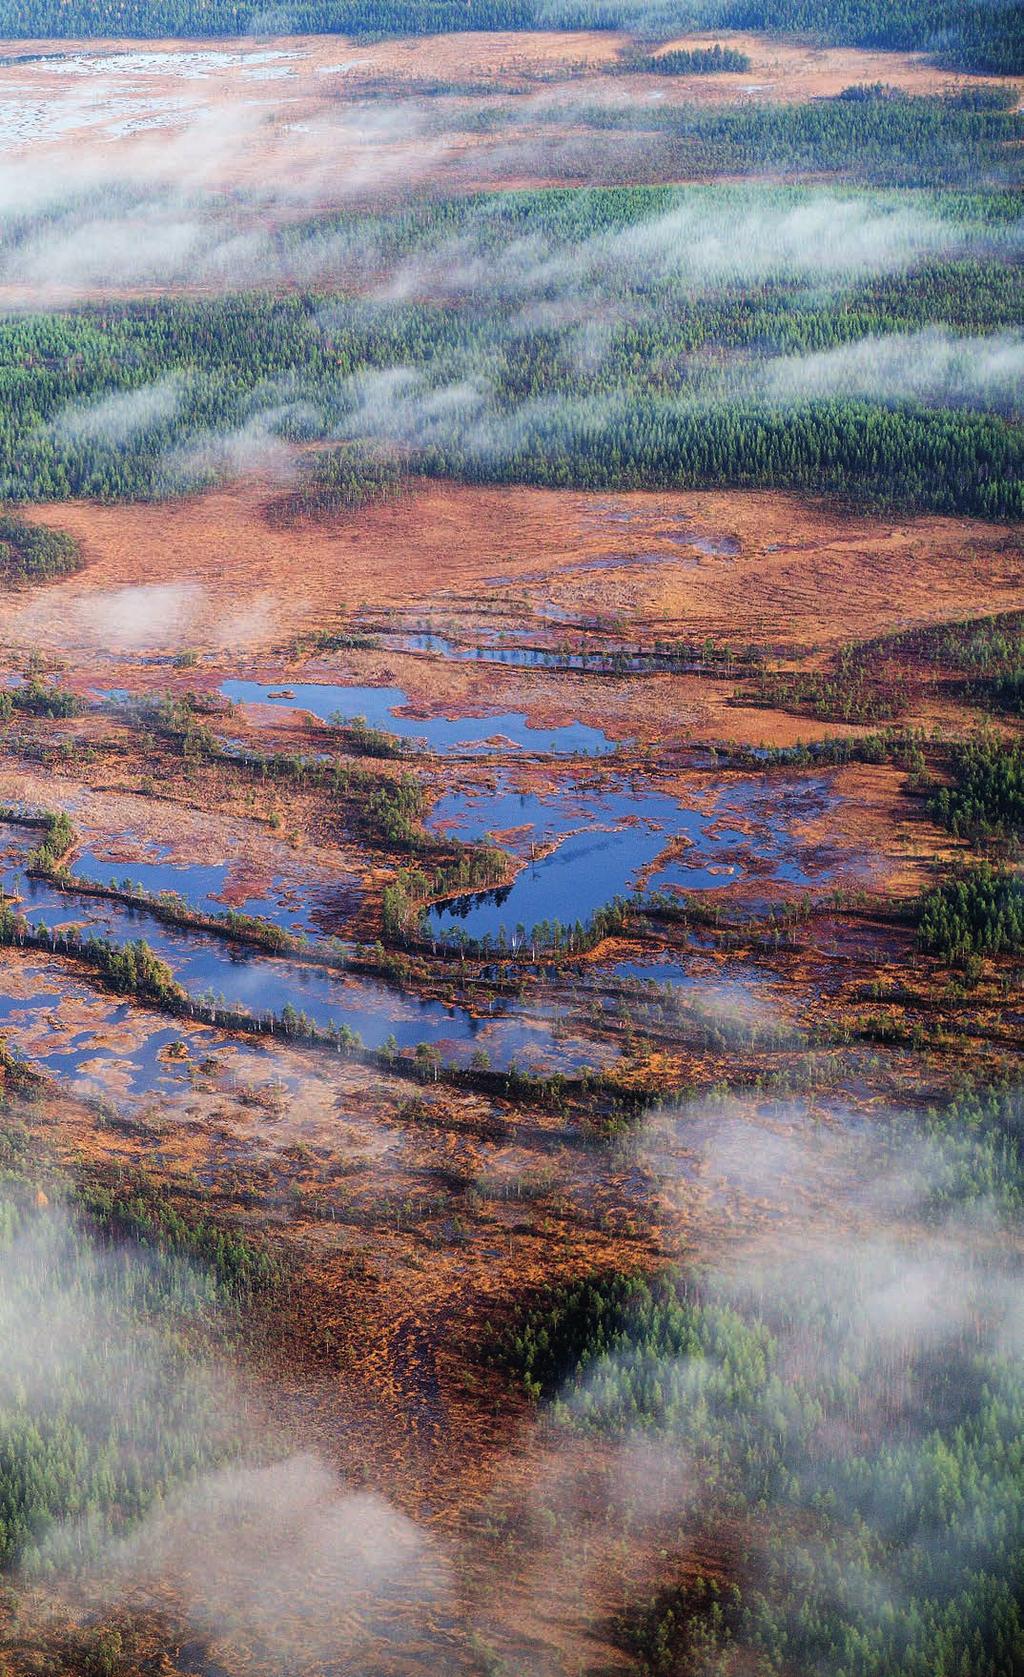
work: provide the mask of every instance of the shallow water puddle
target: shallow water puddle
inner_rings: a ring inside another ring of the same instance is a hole
[[[624,508],[598,503],[590,509],[587,520],[591,528],[601,528],[610,525],[618,525],[629,528],[642,523],[648,537],[672,542],[679,546],[691,548],[706,556],[735,557],[741,552],[741,543],[734,537],[720,533],[700,534],[695,531],[691,521],[684,513],[661,513],[652,508]],[[653,562],[659,562],[674,556],[654,554],[643,556]]]
[[[340,887],[332,901],[330,893],[304,885],[301,891],[278,878],[272,881],[267,895],[246,894],[238,881],[239,868],[235,863],[187,864],[171,861],[159,855],[151,860],[113,860],[97,854],[94,846],[76,852],[69,866],[76,876],[103,885],[117,885],[126,889],[139,885],[148,894],[170,893],[179,896],[195,912],[217,916],[230,910],[265,920],[291,932],[316,935],[318,918],[351,912],[354,905],[354,891]],[[154,850],[168,852],[168,847],[156,846]]]
[[[0,881],[6,895],[20,898],[19,907],[29,921],[52,929],[76,925],[119,946],[143,937],[196,1002],[219,1001],[258,1017],[293,1010],[323,1029],[346,1027],[357,1033],[366,1047],[377,1050],[391,1038],[400,1051],[430,1043],[445,1059],[464,1064],[476,1050],[484,1050],[495,1067],[528,1060],[562,1068],[595,1062],[594,1046],[562,1036],[553,1019],[535,1008],[530,1014],[509,998],[495,1002],[492,1015],[477,1018],[464,1008],[394,989],[371,978],[272,957],[225,940],[163,924],[144,908],[61,889],[45,881],[30,879],[7,856]],[[83,1042],[58,1049],[53,1069],[66,1072],[90,1059],[108,1057],[106,1049]],[[132,1058],[132,1075],[147,1084],[146,1066]],[[9,1022],[14,1026],[18,1004],[13,1002]],[[154,1049],[151,1069],[159,1067]]]
[[[597,509],[590,521],[591,527],[601,529],[613,523],[631,531],[634,524],[644,525],[637,541],[670,543],[669,551],[653,546],[639,546],[629,551],[621,548],[589,555],[567,563],[555,564],[533,571],[500,574],[489,579],[492,587],[509,587],[555,581],[560,578],[601,571],[653,566],[699,564],[700,556],[717,557],[737,557],[741,551],[741,544],[736,538],[722,534],[700,534],[693,529],[688,519],[680,515],[666,518],[650,512]],[[696,556],[688,561],[684,550],[689,550]]]
[[[227,680],[219,687],[220,694],[236,703],[270,705],[311,713],[322,721],[350,723],[360,717],[371,726],[410,741],[422,741],[430,750],[440,753],[472,749],[496,743],[547,754],[566,755],[603,755],[616,750],[615,743],[602,730],[577,722],[556,726],[532,726],[522,712],[504,712],[482,717],[411,717],[401,713],[410,701],[403,689],[346,684],[292,683],[267,684],[243,680]]]
[[[145,1096],[188,1083],[191,1069],[211,1045],[208,1032],[197,1042],[195,1028],[179,1021],[167,1026],[155,1024],[152,1016],[115,1002],[62,974],[55,988],[52,973],[41,974],[28,965],[17,970],[21,994],[0,996],[0,1023],[6,1039],[18,1056],[87,1093]],[[166,1053],[172,1043],[185,1049],[173,1057]]]
[[[610,976],[623,981],[643,984],[668,985],[678,988],[697,989],[707,987],[707,975],[699,975],[688,967],[683,960],[667,956],[652,956],[645,959],[627,959],[616,962],[607,971]]]
[[[626,675],[665,671],[676,673],[703,672],[707,666],[694,657],[692,661],[672,660],[662,654],[613,647],[585,650],[527,645],[518,646],[484,642],[469,647],[432,631],[402,633],[394,641],[397,650],[440,656],[449,661],[500,664],[512,668],[565,670],[586,673]]]

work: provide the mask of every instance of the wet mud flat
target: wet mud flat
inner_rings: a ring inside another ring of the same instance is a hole
[[[321,1030],[349,1033],[367,1049],[411,1055],[429,1051],[442,1063],[574,1074],[585,1068],[614,1068],[621,1050],[607,1020],[589,1019],[576,968],[527,968],[508,986],[479,990],[470,1004],[423,994],[400,982],[287,960],[194,929],[162,923],[146,903],[75,891],[76,855],[68,882],[34,878],[24,872],[31,833],[15,823],[5,827],[3,890],[32,927],[56,930],[75,926],[120,948],[143,938],[201,1011],[213,1003],[242,1010],[257,1025],[289,1014]],[[437,824],[470,821],[469,839],[495,833],[527,859],[505,892],[482,891],[436,905],[426,922],[444,946],[464,931],[499,950],[521,937],[524,924],[536,935],[574,909],[578,920],[631,891],[638,903],[681,893],[732,893],[731,912],[755,913],[759,902],[743,895],[767,875],[798,887],[813,884],[817,851],[797,865],[789,856],[795,834],[779,816],[779,799],[764,809],[765,790],[755,779],[734,776],[686,799],[640,784],[591,784],[537,794],[511,790],[499,774],[493,796],[477,789],[477,800],[450,793],[432,812]],[[136,1011],[125,1004],[98,1030],[62,1031],[55,1043],[41,1038],[41,1026],[59,1021],[58,990],[7,1009],[4,1021],[10,1046],[48,1071],[124,1098],[148,1098],[190,1078],[194,1058],[182,1025],[169,1022],[145,1034],[134,1049],[112,1050],[104,1032]],[[610,980],[677,987],[720,1004],[731,975],[693,972],[685,952],[658,949],[657,919],[650,923],[647,959],[610,970]],[[827,812],[831,801],[826,778],[789,786],[791,823]],[[184,901],[201,912],[217,899],[209,890],[221,877],[199,866],[177,869],[174,882]],[[105,871],[86,850],[83,864],[104,884]],[[155,863],[154,885],[168,882],[167,864]],[[255,1051],[242,1037],[240,1052]]]

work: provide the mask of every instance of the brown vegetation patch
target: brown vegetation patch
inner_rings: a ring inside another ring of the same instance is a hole
[[[825,650],[894,629],[1024,606],[1024,554],[1017,533],[970,519],[885,516],[852,512],[785,493],[747,491],[591,493],[527,488],[475,488],[426,481],[400,500],[295,532],[276,529],[262,516],[268,486],[251,480],[178,501],[104,506],[80,502],[28,509],[28,517],[68,529],[82,542],[87,568],[8,614],[8,645],[62,651],[255,653],[364,611],[397,610],[442,614],[466,604],[524,619],[528,610],[557,613],[545,626],[557,635],[561,615],[641,630],[764,648]],[[690,545],[690,534],[714,545],[738,544],[739,552],[710,554]]]

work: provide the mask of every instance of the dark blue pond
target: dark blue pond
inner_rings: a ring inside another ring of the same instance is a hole
[[[609,969],[612,976],[620,980],[670,985],[682,988],[706,988],[707,979],[692,972],[682,961],[668,957],[655,956],[642,960],[624,960],[616,963]]]
[[[819,857],[812,869],[794,855],[793,822],[828,802],[824,781],[786,783],[742,779],[707,788],[715,796],[702,808],[681,805],[671,796],[638,781],[609,790],[571,789],[556,800],[510,791],[501,782],[492,794],[450,794],[438,802],[429,821],[433,827],[475,840],[524,826],[513,847],[522,854],[566,834],[550,855],[527,862],[511,886],[502,890],[469,895],[431,909],[427,921],[438,936],[462,933],[474,939],[507,935],[556,919],[564,926],[589,920],[600,907],[643,886],[648,891],[686,892],[712,890],[753,879],[804,885],[820,882],[827,870]],[[689,840],[678,854],[665,856],[670,843]]]

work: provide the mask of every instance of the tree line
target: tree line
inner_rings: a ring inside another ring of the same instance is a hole
[[[427,474],[481,483],[523,483],[555,488],[611,489],[744,487],[781,488],[837,495],[871,505],[1015,520],[1024,516],[1024,433],[989,416],[838,401],[807,403],[788,409],[646,401],[606,403],[596,400],[524,417],[511,443],[490,455],[459,442],[427,447],[415,462]]]
[[[1016,741],[1007,741],[994,734],[983,733],[956,746],[952,752],[950,785],[940,787],[930,802],[930,813],[957,837],[970,837],[981,841],[1011,839],[1024,832],[1024,745]]]
[[[11,496],[27,499],[158,497],[212,482],[216,473],[200,447],[195,465],[181,466],[189,443],[247,427],[256,416],[297,445],[365,425],[360,381],[393,369],[415,375],[407,443],[390,450],[353,444],[315,460],[292,497],[267,508],[271,518],[335,512],[398,492],[403,471],[420,470],[472,480],[607,488],[748,486],[820,489],[881,504],[1013,519],[1021,515],[1020,429],[990,415],[898,401],[817,401],[780,407],[734,388],[703,352],[711,345],[752,360],[938,323],[960,331],[989,331],[1020,320],[1024,269],[998,259],[1011,232],[1012,194],[912,200],[992,243],[992,257],[929,264],[825,295],[794,274],[726,284],[697,296],[683,274],[652,279],[642,262],[605,262],[599,239],[677,209],[713,215],[740,237],[749,217],[769,208],[798,211],[808,198],[795,190],[629,191],[515,193],[373,217],[326,218],[281,239],[364,238],[380,265],[433,251],[450,234],[486,262],[537,238],[578,247],[572,259],[592,266],[595,292],[632,303],[599,357],[583,366],[571,329],[522,325],[517,295],[442,304],[380,304],[313,293],[285,297],[260,293],[74,310],[67,314],[0,318],[0,479]],[[111,396],[162,383],[175,393],[127,437],[58,422]],[[417,430],[417,408],[451,386],[475,391],[483,412],[442,403],[446,423]],[[866,200],[881,214],[896,207],[881,194]]]
[[[729,0],[715,15],[716,28],[808,35],[829,43],[931,52],[942,62],[959,69],[1008,74],[1024,74],[1024,9],[1018,0],[913,0],[894,8],[889,0]],[[527,30],[557,26],[570,29],[629,29],[636,26],[636,10],[627,0],[609,5],[603,0],[567,0],[554,17],[542,0],[292,0],[287,13],[287,27],[295,33],[411,35],[472,30]],[[62,37],[245,36],[267,26],[268,14],[261,0],[1,0],[0,34],[9,38]],[[659,22],[657,13],[644,29],[665,34],[706,25],[706,8],[683,2],[671,19]]]
[[[957,69],[1006,74],[1024,74],[1024,7],[1019,0],[910,0],[895,6],[891,0],[731,0],[721,21],[730,27],[812,35],[823,42],[915,52],[930,51],[943,63]]]
[[[1011,185],[1020,178],[1019,150],[1024,126],[1013,87],[971,89],[950,95],[913,96],[889,87],[853,87],[838,96],[799,104],[757,104],[710,106],[703,104],[596,106],[578,115],[590,128],[656,132],[670,139],[675,166],[696,178],[733,174],[773,172],[847,178],[884,186],[972,185],[982,178]]]

